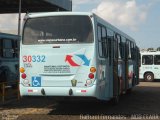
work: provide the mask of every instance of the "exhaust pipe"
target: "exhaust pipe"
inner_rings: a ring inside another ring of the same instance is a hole
[[[70,88],[69,93],[70,96],[73,95],[73,90],[71,89]]]
[[[42,87],[41,91],[42,95],[46,95],[45,92],[45,91]]]

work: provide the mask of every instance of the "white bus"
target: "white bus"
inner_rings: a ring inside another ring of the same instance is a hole
[[[160,79],[160,51],[145,51],[141,52],[141,61],[140,61],[141,63],[139,75],[139,78],[149,82],[154,81],[154,79]]]
[[[15,86],[13,85],[18,84],[14,82],[16,81],[18,82],[18,78],[19,64],[19,37],[16,35],[4,33],[0,33],[0,83],[5,82],[7,82],[9,86],[10,85]]]
[[[27,14],[25,18],[22,36],[22,39],[20,43],[20,92],[21,96],[47,96],[70,97],[89,97],[96,98],[100,100],[109,100],[113,98],[116,101],[118,101],[119,95],[131,89],[138,84],[138,72],[139,50],[134,40],[133,39],[93,13],[61,12],[55,12],[53,13],[45,13]]]

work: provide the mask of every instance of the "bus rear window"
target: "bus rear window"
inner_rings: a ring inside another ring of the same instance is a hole
[[[23,44],[63,44],[82,43],[92,43],[93,41],[93,30],[91,20],[89,16],[52,16],[50,17],[43,17],[28,19],[24,27],[23,36]]]

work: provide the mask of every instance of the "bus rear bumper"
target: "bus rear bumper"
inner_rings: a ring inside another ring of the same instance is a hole
[[[24,87],[21,83],[20,85],[20,95],[23,96],[63,96],[65,97],[70,96],[75,97],[73,96],[78,97],[85,97],[83,96],[90,97],[96,97],[96,85],[94,85],[90,87]]]

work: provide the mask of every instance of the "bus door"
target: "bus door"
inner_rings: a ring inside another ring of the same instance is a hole
[[[132,80],[132,86],[135,86],[137,83],[137,65],[138,67],[137,58],[137,53],[136,46],[132,41],[131,44],[131,49],[130,47],[131,55],[131,59],[133,64],[131,65],[133,65],[133,69]]]
[[[98,89],[99,93],[98,96],[99,94],[99,98],[104,99],[106,99],[108,97],[109,91],[108,87],[107,86],[109,82],[109,74],[106,74],[109,72],[108,57],[108,53],[107,51],[109,46],[106,37],[107,39],[106,34],[107,36],[106,31],[106,27],[100,24],[98,24],[98,48],[99,58],[100,56],[98,63],[98,72],[99,70],[98,75],[99,85]]]
[[[117,46],[118,50],[118,57],[117,55],[118,59],[117,57],[118,61],[118,73],[119,87],[119,93],[121,94],[122,93],[124,89],[124,86],[125,82],[124,84],[125,76],[123,75],[124,73],[123,69],[124,63],[123,54],[124,56],[123,50],[123,46],[122,42],[121,35],[116,34],[118,35],[116,35],[117,42],[118,46],[117,44],[118,48]]]
[[[124,91],[125,93],[127,86],[127,81],[126,74],[127,76],[127,71],[128,67],[127,69],[126,55],[127,54],[126,51],[127,50],[126,48],[127,44],[126,46],[126,40],[122,35],[121,38],[121,44],[120,42],[121,46],[120,50],[121,52],[120,51],[121,57],[121,59],[120,64],[121,62],[122,72],[121,70],[122,76],[121,74],[122,78],[121,77],[122,81],[122,91]]]
[[[128,71],[129,61],[128,56],[129,52],[128,54],[129,46],[128,40],[125,45],[125,92],[127,90],[129,86],[127,85],[129,85],[128,76]]]
[[[133,58],[133,51],[132,53],[134,46],[134,45],[131,41],[127,40],[127,43],[128,47],[127,45],[128,51],[127,49],[128,54],[127,54],[128,68],[127,66],[128,74],[127,73],[128,81],[128,87],[131,89],[135,84],[135,80],[134,82],[135,78],[134,75],[135,77],[135,60]]]
[[[140,59],[139,61],[140,57],[140,53],[139,50],[137,46],[135,46],[135,52],[136,50],[135,57],[135,64],[136,62],[135,67],[135,83],[136,85],[139,84],[139,69]]]
[[[120,82],[118,78],[118,42],[117,35],[115,35],[115,38],[113,42],[113,96],[118,96],[120,92],[120,88],[119,88],[120,86]]]
[[[114,66],[114,44],[116,44],[114,40],[114,32],[112,30],[108,29],[107,28],[107,33],[108,47],[108,53],[109,67],[108,66],[109,70],[109,96],[112,97],[113,97],[113,90],[114,92],[113,88],[114,86],[113,87],[114,73],[114,69],[116,73],[116,68],[112,67]]]

